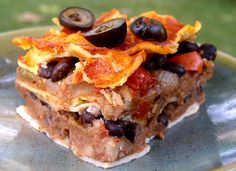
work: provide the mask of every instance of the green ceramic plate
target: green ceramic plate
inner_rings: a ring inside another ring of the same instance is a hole
[[[235,167],[236,157],[236,60],[228,55],[223,53],[219,53],[216,62],[215,73],[213,77],[204,88],[206,92],[206,102],[197,114],[186,119],[168,131],[166,135],[166,139],[162,141],[155,139],[151,141],[152,150],[142,158],[120,166],[111,169],[116,171],[120,170],[151,171],[158,170],[162,171],[187,170],[206,170],[230,168]],[[69,151],[51,141],[46,135],[40,133],[28,126],[28,124],[15,114],[15,108],[23,102],[18,95],[14,87],[15,72],[17,55],[25,53],[10,43],[11,39],[16,36],[25,35],[38,36],[50,28],[48,27],[40,27],[4,33],[0,35],[1,46],[0,47],[0,170],[14,170],[18,171],[23,170],[41,171],[48,170],[56,171],[73,170],[103,170],[90,164],[83,162],[77,158]]]

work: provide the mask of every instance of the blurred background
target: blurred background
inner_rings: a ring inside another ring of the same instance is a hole
[[[126,13],[130,16],[136,15],[143,11],[154,10],[161,14],[173,15],[183,23],[189,23],[193,24],[195,20],[200,20],[202,23],[202,29],[199,34],[198,38],[198,42],[210,42],[216,45],[218,49],[233,55],[236,56],[236,0],[177,0],[179,1],[171,0],[105,0],[0,0],[0,32],[36,26],[52,25],[51,18],[57,16],[62,9],[69,6],[79,6],[87,8],[94,12],[97,17],[103,12],[117,7],[121,12]]]

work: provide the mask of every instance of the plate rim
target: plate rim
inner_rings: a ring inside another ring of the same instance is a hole
[[[14,34],[17,34],[23,32],[34,31],[38,31],[42,30],[46,29],[44,30],[49,29],[47,30],[54,28],[59,28],[58,26],[52,25],[47,25],[45,26],[35,26],[26,28],[22,28],[10,30],[6,31],[0,32],[0,38],[3,37]]]

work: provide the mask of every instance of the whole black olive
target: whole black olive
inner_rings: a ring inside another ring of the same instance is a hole
[[[187,41],[184,41],[180,42],[178,49],[178,53],[186,53],[194,51],[197,51],[198,47],[197,43]]]
[[[198,52],[201,56],[202,58],[206,58],[208,60],[212,60],[214,61],[216,57],[217,50],[215,46],[211,44],[205,43],[207,44],[203,44],[199,47]]]
[[[71,30],[75,31],[82,30],[80,31],[85,31],[89,29],[93,26],[95,19],[95,18],[92,12],[86,9],[79,7],[69,7],[65,9],[59,14],[59,21],[61,25]]]
[[[114,47],[119,45],[124,42],[125,38],[127,34],[127,25],[125,19],[121,18],[117,18],[106,22],[90,31],[86,32],[84,35],[87,40],[96,46],[103,47]]]
[[[135,21],[134,20],[130,26],[130,30],[138,37],[142,39],[148,39],[146,38],[148,31],[149,27],[147,22],[145,22],[145,20],[149,20],[148,18],[144,17],[141,17],[137,18]]]
[[[145,62],[144,67],[145,69],[149,71],[153,70],[157,70],[161,68],[161,66],[165,64],[167,60],[167,59],[166,55],[156,54],[152,54],[150,58]]]
[[[167,32],[165,28],[162,24],[162,23],[156,20],[147,18],[148,17],[140,17],[133,21],[130,27],[130,30],[138,37],[144,40],[150,40],[157,41],[161,42],[166,40],[167,38]]]
[[[170,62],[169,62],[162,66],[163,69],[177,74],[179,77],[182,77],[185,73],[186,72],[183,66],[182,65]]]

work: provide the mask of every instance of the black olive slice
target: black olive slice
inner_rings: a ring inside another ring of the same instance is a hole
[[[145,40],[150,40],[157,41],[161,42],[166,40],[167,38],[167,32],[165,28],[162,24],[162,23],[156,20],[147,18],[148,17],[140,17],[135,20],[135,22],[134,20],[130,26],[130,30],[139,38]]]
[[[119,45],[124,42],[125,38],[127,34],[127,25],[125,19],[120,18],[116,18],[106,22],[90,31],[86,32],[84,35],[87,40],[96,46],[101,47],[114,47]]]
[[[85,31],[89,29],[93,26],[95,19],[95,18],[92,12],[86,9],[79,7],[69,7],[65,9],[59,14],[59,21],[61,25],[71,30],[76,31],[80,31],[78,30]]]

